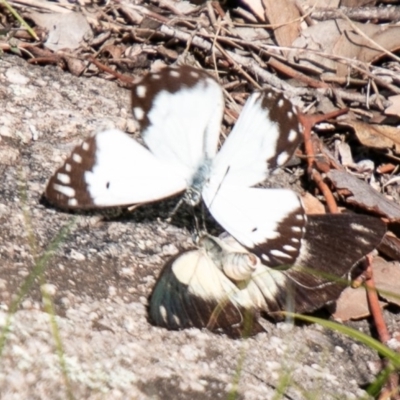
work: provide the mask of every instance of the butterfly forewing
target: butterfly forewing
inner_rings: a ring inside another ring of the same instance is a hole
[[[53,204],[61,208],[70,209],[89,209],[120,206],[144,203],[161,199],[183,191],[187,187],[186,172],[185,168],[178,169],[157,159],[153,154],[123,132],[116,130],[108,130],[91,137],[75,148],[63,165],[55,173],[49,181],[45,192],[46,198]]]
[[[190,169],[193,174],[205,158],[212,158],[216,155],[224,107],[224,100],[221,86],[209,75],[204,71],[188,66],[182,66],[178,68],[165,68],[158,73],[149,74],[132,88],[132,110],[141,127],[142,137],[153,154],[159,159],[179,167],[183,165]]]
[[[214,160],[213,167],[213,173],[210,179],[212,184],[235,184],[249,187],[262,182],[268,175],[271,169],[282,166],[290,159],[300,142],[302,137],[295,107],[282,94],[269,90],[255,92],[248,99],[232,131]]]

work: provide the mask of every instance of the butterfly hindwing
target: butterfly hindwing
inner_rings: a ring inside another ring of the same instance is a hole
[[[160,161],[144,147],[124,133],[115,129],[99,133],[88,139],[76,147],[64,163],[49,180],[45,193],[46,197],[52,204],[65,209],[90,209],[120,206],[144,203],[161,199],[183,191],[187,185],[185,178],[173,167]]]
[[[154,324],[170,329],[182,329],[192,327],[201,328],[205,327],[214,331],[222,331],[235,336],[245,329],[252,333],[258,332],[262,329],[254,320],[254,314],[255,304],[246,290],[242,290],[222,272],[221,267],[224,263],[224,257],[227,253],[218,243],[218,239],[206,236],[206,242],[198,249],[194,249],[178,254],[166,263],[157,281],[150,299],[150,318]],[[239,252],[236,259],[241,262]],[[245,253],[244,257],[248,257]]]
[[[229,185],[222,185],[219,189],[217,195],[209,191],[203,191],[203,198],[211,213],[223,228],[245,247],[259,257],[263,263],[272,267],[285,264],[292,265],[299,255],[307,221],[300,199],[292,190],[283,189],[241,188]]]

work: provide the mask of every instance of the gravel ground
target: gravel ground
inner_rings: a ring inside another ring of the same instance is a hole
[[[291,326],[285,323],[275,324],[265,321],[266,332],[246,340],[233,340],[228,337],[194,329],[173,333],[153,326],[147,320],[147,299],[164,262],[179,249],[191,246],[190,227],[192,223],[187,210],[182,209],[172,223],[166,223],[166,217],[177,201],[172,200],[140,208],[128,216],[105,220],[97,216],[72,215],[54,210],[40,203],[40,197],[48,179],[63,159],[81,139],[100,129],[114,126],[131,133],[135,128],[129,110],[129,92],[115,83],[95,78],[77,78],[54,67],[38,67],[27,64],[18,57],[3,55],[0,61],[0,169],[2,178],[0,182],[0,326],[7,326],[8,310],[30,272],[42,265],[39,261],[63,226],[73,220],[69,234],[59,242],[43,273],[28,290],[12,320],[0,361],[0,391],[2,399],[152,399],[226,399],[237,385],[237,399],[271,399],[278,387],[285,387],[284,399],[320,398],[329,399],[360,398],[365,392],[359,388],[372,380],[377,355],[369,349],[348,339],[313,325]],[[45,290],[53,300],[55,315],[52,324],[42,296]],[[62,360],[58,354],[61,346],[67,374],[63,375]],[[369,334],[368,324],[364,321],[356,326]],[[57,347],[54,326],[57,327],[61,345]]]

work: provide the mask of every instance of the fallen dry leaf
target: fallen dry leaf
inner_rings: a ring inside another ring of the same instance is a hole
[[[380,50],[373,42],[375,42],[380,46],[389,51],[394,51],[400,48],[400,27],[393,27],[397,29],[383,28],[377,25],[369,23],[364,24],[355,22],[350,23],[345,20],[328,20],[309,27],[301,33],[301,36],[293,42],[292,46],[314,50],[338,57],[344,57],[350,59],[355,59],[369,63],[375,61],[384,55],[384,51]],[[339,76],[346,77],[349,73],[349,67],[348,63],[342,63],[319,54],[313,54],[309,52],[302,53],[297,50],[292,50],[289,55],[289,60],[294,63],[298,63],[303,66],[313,67],[321,73],[328,71],[332,72]],[[369,40],[356,31],[355,28],[367,36]]]
[[[324,214],[326,213],[324,205],[315,197],[308,192],[306,192],[301,198],[306,214]]]
[[[375,62],[379,59],[386,56],[385,52],[379,48],[379,46],[393,53],[400,49],[400,26],[390,25],[383,26],[379,25],[372,25],[378,27],[378,31],[370,36],[371,41],[364,39],[364,43],[359,45],[363,46],[358,54],[358,59],[367,63],[371,63]]]
[[[332,170],[327,173],[327,176],[337,189],[346,189],[353,194],[346,198],[346,202],[357,206],[364,209],[386,217],[391,220],[400,220],[400,206],[389,200],[386,197],[375,190],[365,182],[344,171]]]
[[[286,47],[291,45],[299,36],[301,29],[300,25],[301,17],[300,13],[294,2],[290,0],[282,0],[278,1],[274,0],[262,0],[265,10],[265,15],[270,24],[278,27],[273,28],[275,37],[278,45]]]
[[[387,125],[375,125],[366,123],[356,120],[339,120],[338,125],[351,127],[360,143],[367,147],[383,149],[390,149],[400,154],[400,129],[398,128]]]
[[[73,50],[79,48],[84,39],[88,39],[92,32],[91,28],[86,19],[81,13],[77,12],[63,13],[48,13],[44,14],[36,12],[30,12],[29,16],[35,23],[35,24],[48,31],[48,36],[44,46],[49,49],[55,51],[63,49],[69,49]]]
[[[339,320],[345,322],[351,320],[355,320],[363,318],[368,317],[370,313],[369,311],[367,299],[366,290],[362,287],[355,289],[348,287],[342,292],[340,296],[336,302],[336,309],[332,316],[335,320]]]
[[[345,322],[351,320],[355,320],[365,318],[370,315],[366,291],[364,287],[355,288],[347,287],[341,294],[336,303],[336,310],[332,315],[335,320],[339,320]],[[382,294],[383,292],[388,293],[400,293],[400,267],[399,263],[387,262],[383,259],[379,257],[374,257],[372,267],[375,285],[380,295],[384,298],[389,301],[390,296],[386,299]],[[381,307],[385,307],[387,303],[380,301]],[[399,295],[396,301],[399,301],[400,297]],[[398,270],[394,273],[393,268]]]
[[[387,115],[395,115],[400,117],[400,95],[396,95],[392,96],[389,96],[388,99],[392,104],[384,110],[384,113]]]
[[[266,21],[265,18],[264,8],[262,2],[262,0],[242,0],[241,4],[242,3],[247,6],[260,21]]]

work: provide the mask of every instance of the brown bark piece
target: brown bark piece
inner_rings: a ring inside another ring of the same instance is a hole
[[[379,295],[384,299],[390,303],[395,305],[400,306],[400,262],[388,262],[383,259],[379,257],[374,260],[373,270],[375,282]]]
[[[386,232],[388,233],[383,237],[382,241],[378,247],[378,251],[390,259],[395,260],[400,260],[400,239],[398,238],[390,232]]]
[[[332,170],[326,175],[337,189],[346,189],[352,193],[352,196],[347,197],[346,201],[351,204],[357,205],[359,207],[386,217],[391,220],[400,220],[400,206],[389,200],[381,194],[376,191],[366,183],[348,173],[343,171]]]
[[[274,34],[278,45],[288,47],[286,46],[291,46],[295,39],[298,38],[301,30],[300,25],[300,20],[301,16],[299,11],[295,4],[295,2],[290,0],[282,0],[278,1],[274,0],[263,0],[263,4],[265,8],[265,14],[268,21],[273,25],[279,25],[274,30]]]

